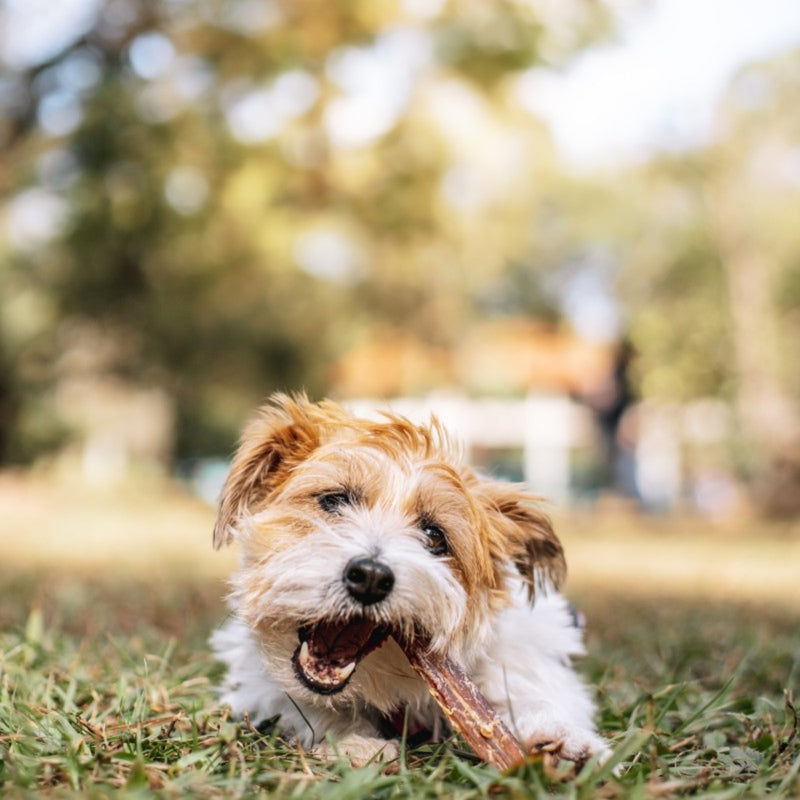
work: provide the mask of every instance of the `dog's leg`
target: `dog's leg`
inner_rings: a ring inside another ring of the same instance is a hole
[[[564,758],[581,764],[596,754],[605,757],[610,753],[608,746],[597,733],[593,722],[594,704],[586,688],[571,666],[570,658],[583,652],[581,631],[575,627],[573,617],[564,598],[555,593],[538,599],[533,608],[520,604],[503,612],[499,620],[497,640],[473,671],[474,679],[481,690],[530,753],[542,753],[553,759]]]

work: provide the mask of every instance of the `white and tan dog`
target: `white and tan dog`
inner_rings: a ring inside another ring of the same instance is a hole
[[[233,617],[211,638],[216,653],[229,667],[222,697],[238,716],[247,713],[255,723],[278,715],[280,732],[324,756],[338,750],[358,765],[379,753],[389,759],[399,751],[389,721],[407,714],[408,727],[443,732],[441,713],[396,641],[423,636],[433,653],[445,655],[462,667],[527,748],[581,762],[608,749],[593,727],[593,701],[570,665],[570,657],[583,651],[581,636],[567,602],[556,590],[566,570],[562,548],[546,517],[515,486],[478,477],[465,463],[436,420],[425,428],[390,414],[381,423],[356,418],[334,403],[276,396],[246,429],[224,489],[214,537],[216,548],[236,540],[242,560],[231,580]]]

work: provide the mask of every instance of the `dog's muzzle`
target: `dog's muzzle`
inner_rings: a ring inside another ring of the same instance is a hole
[[[334,694],[344,689],[360,660],[382,644],[390,634],[390,630],[365,616],[356,616],[341,620],[325,620],[301,626],[298,632],[300,643],[292,658],[296,675],[306,687],[319,694]],[[363,608],[375,605],[386,599],[394,589],[395,579],[392,569],[374,557],[356,557],[347,562],[341,579],[350,598]]]

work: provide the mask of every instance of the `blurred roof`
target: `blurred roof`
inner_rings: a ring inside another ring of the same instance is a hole
[[[533,391],[573,394],[583,392],[600,382],[609,371],[613,346],[586,341],[569,332],[535,321],[523,319],[504,319],[479,322],[471,326],[462,339],[451,348],[426,343],[407,331],[385,328],[373,328],[333,366],[332,392],[340,397],[388,397],[419,394],[454,385],[475,394],[494,395],[522,394]]]

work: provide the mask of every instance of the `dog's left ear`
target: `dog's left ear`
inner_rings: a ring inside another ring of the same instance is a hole
[[[222,492],[219,510],[213,534],[213,544],[216,549],[232,542],[232,532],[243,516],[265,503],[293,467],[305,458],[319,445],[323,419],[327,410],[320,404],[311,403],[302,395],[293,398],[283,395],[275,395],[268,404],[261,408],[258,415],[245,429]]]
[[[495,536],[490,538],[490,544],[496,551],[493,555],[500,560],[514,564],[527,584],[532,601],[537,589],[559,588],[566,575],[566,564],[563,548],[547,515],[536,507],[534,498],[511,485],[486,481],[480,488],[490,515]]]

